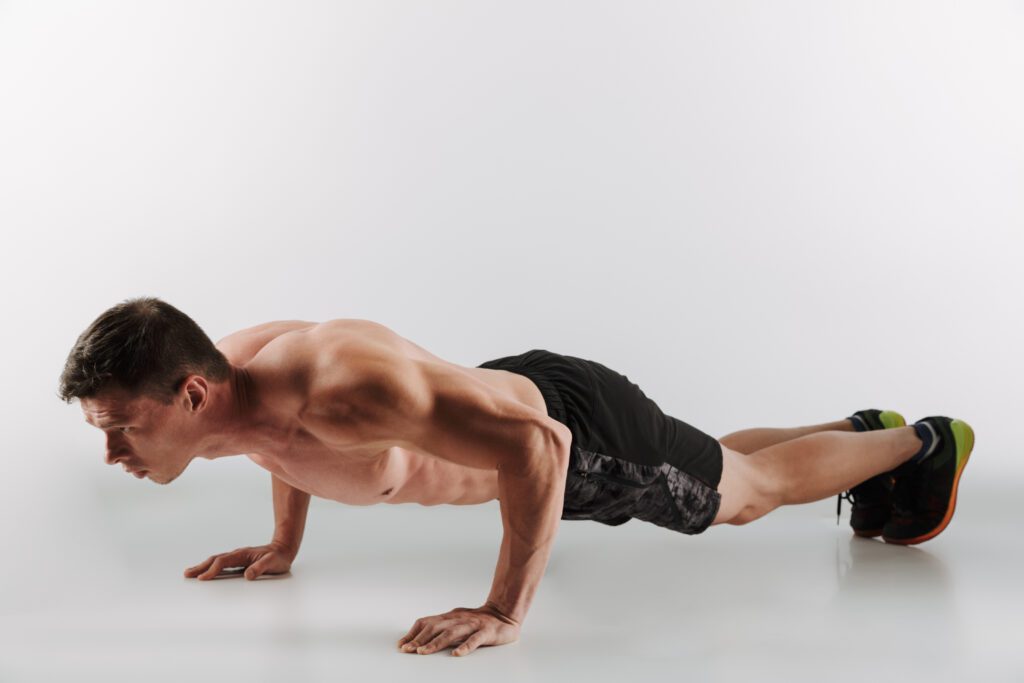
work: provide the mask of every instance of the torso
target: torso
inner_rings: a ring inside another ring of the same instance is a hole
[[[290,486],[317,496],[352,505],[370,505],[378,503],[418,503],[422,505],[452,504],[459,505],[483,503],[498,498],[497,471],[466,467],[432,454],[394,447],[384,449],[342,450],[325,444],[301,427],[297,427],[275,453],[248,453],[249,458]],[[242,330],[219,342],[218,347],[233,365],[245,367],[265,345],[284,334],[330,334],[332,339],[348,335],[352,344],[382,344],[410,358],[444,364],[474,377],[546,414],[544,400],[537,386],[527,377],[507,371],[463,366],[448,362],[375,322],[357,319],[339,319],[320,323],[301,321],[284,321]]]

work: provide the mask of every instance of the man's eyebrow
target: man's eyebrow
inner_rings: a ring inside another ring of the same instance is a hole
[[[125,420],[123,419],[125,418],[119,417],[105,421],[101,423],[96,423],[95,426],[101,429],[104,429],[117,424]],[[88,417],[84,420],[90,424]]]

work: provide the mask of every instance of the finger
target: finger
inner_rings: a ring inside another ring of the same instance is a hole
[[[243,551],[234,551],[216,557],[210,567],[197,577],[201,580],[207,580],[217,576],[224,568],[238,566],[244,564],[245,554]]]
[[[407,652],[415,652],[422,643],[427,641],[431,632],[425,627],[409,638],[407,642],[401,646],[402,651]]]
[[[415,653],[419,647],[428,642],[434,637],[438,630],[436,624],[427,623],[403,646],[401,651]]]
[[[409,643],[423,628],[426,619],[421,618],[416,620],[411,628],[398,642],[398,647],[401,648]]]
[[[426,624],[424,629],[405,646],[408,650],[423,654],[438,650],[445,646],[442,642],[447,644],[459,637],[475,630],[474,626],[463,621],[434,617]],[[434,640],[443,635],[442,641]],[[432,644],[429,648],[423,649],[427,644]]]
[[[474,633],[464,642],[452,651],[452,656],[463,656],[470,653],[478,647],[485,644],[487,635],[485,631],[481,630]]]
[[[249,566],[244,573],[245,579],[250,580],[254,580],[267,571],[269,563],[267,556],[261,558]]]
[[[190,577],[195,575],[206,569],[214,560],[218,556],[214,555],[209,557],[204,561],[185,570],[185,576]]]
[[[221,556],[214,559],[214,560],[206,570],[200,573],[197,577],[200,580],[207,580],[219,574],[224,564],[224,560]]]
[[[458,640],[467,633],[476,630],[472,627],[464,624],[459,626],[444,628],[431,639],[422,645],[416,650],[418,654],[428,654],[442,650]]]

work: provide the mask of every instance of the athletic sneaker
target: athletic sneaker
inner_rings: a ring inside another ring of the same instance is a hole
[[[925,423],[931,426],[939,442],[919,463],[905,463],[894,470],[895,484],[892,494],[892,510],[890,518],[884,527],[882,537],[885,542],[907,545],[921,543],[941,533],[949,523],[955,511],[958,483],[974,445],[973,429],[964,421],[941,416],[931,416],[919,420],[914,424]]]
[[[837,525],[840,518],[842,500],[845,498],[852,504],[850,522],[855,534],[864,537],[875,537],[881,534],[890,513],[890,502],[894,481],[890,472],[884,472],[870,478],[847,491],[839,494],[837,502]],[[906,422],[902,415],[897,412],[888,410],[867,409],[858,411],[848,418],[853,424],[857,432],[906,426]]]

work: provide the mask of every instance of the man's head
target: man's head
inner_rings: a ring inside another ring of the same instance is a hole
[[[106,433],[106,463],[121,463],[127,470],[144,471],[151,480],[165,484],[176,478],[196,455],[207,430],[196,416],[209,407],[213,385],[232,379],[232,366],[199,326],[186,314],[156,297],[141,297],[123,301],[104,312],[81,334],[69,354],[60,379],[59,397],[68,403],[78,397],[86,420]]]

